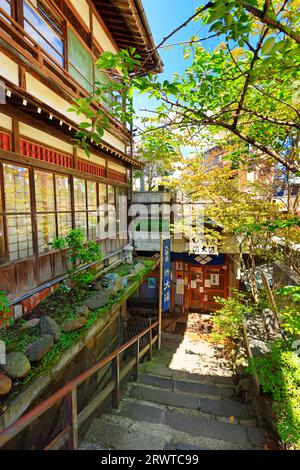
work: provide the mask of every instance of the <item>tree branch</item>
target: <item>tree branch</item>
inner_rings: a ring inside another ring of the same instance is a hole
[[[248,108],[242,108],[243,111],[249,114],[251,114],[260,118],[268,122],[278,125],[296,128],[296,129],[300,130],[300,124],[298,124],[294,122],[289,121],[285,121],[277,120],[261,114],[255,111],[247,109]]]
[[[290,28],[284,25],[278,21],[268,16],[267,11],[266,12],[257,8],[254,6],[249,4],[249,3],[242,1],[240,1],[241,5],[249,12],[254,16],[259,19],[265,24],[277,29],[294,40],[298,43],[300,44],[300,35],[296,32],[294,31]]]
[[[268,28],[266,28],[262,33],[254,52],[253,57],[251,61],[249,69],[247,73],[245,81],[240,100],[238,106],[238,108],[233,121],[233,126],[236,127],[240,116],[240,113],[242,109],[250,82],[251,77],[251,73],[257,60],[258,60],[258,55],[263,43],[263,41],[266,36],[268,32]],[[227,47],[229,47],[228,44]]]
[[[181,113],[185,118],[190,119],[191,123],[196,122],[203,125],[216,126],[221,127],[230,131],[241,139],[250,144],[254,147],[260,150],[265,154],[270,156],[281,164],[293,173],[298,173],[300,169],[298,166],[288,161],[287,161],[276,152],[265,145],[255,140],[249,136],[243,133],[234,126],[225,122],[218,120],[214,119],[211,117],[200,111],[196,111],[181,104],[177,102],[177,106],[185,110],[185,113]],[[172,102],[166,98],[161,98],[169,104],[175,106]],[[199,115],[201,119],[197,119],[197,115]],[[191,115],[187,116],[189,112]],[[178,111],[179,110],[175,111],[179,114]]]
[[[184,22],[173,30],[173,31],[163,38],[163,40],[155,47],[151,50],[150,49],[149,54],[142,64],[140,68],[142,71],[144,67],[148,61],[158,49],[162,47],[165,42],[186,26],[201,13],[215,5],[214,4],[214,2],[209,2],[201,8],[199,9],[190,17]]]

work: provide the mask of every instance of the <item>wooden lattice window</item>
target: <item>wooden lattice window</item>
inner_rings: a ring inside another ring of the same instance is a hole
[[[58,165],[63,167],[72,168],[73,166],[73,160],[71,156],[64,154],[59,151],[54,150],[29,141],[24,139],[20,139],[20,151],[22,155],[38,159],[39,160]]]
[[[126,175],[113,170],[108,170],[108,178],[112,180],[125,183],[126,181]]]
[[[1,131],[0,134],[0,149],[6,150],[10,150],[11,148],[11,138],[10,134],[6,133]]]
[[[94,176],[105,177],[106,175],[106,173],[105,168],[98,165],[87,162],[83,160],[78,160],[78,170]]]

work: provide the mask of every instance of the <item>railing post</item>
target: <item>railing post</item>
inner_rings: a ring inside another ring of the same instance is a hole
[[[138,380],[139,376],[139,362],[140,344],[140,338],[138,338],[136,342],[136,362],[134,370],[134,379],[137,380]]]
[[[78,438],[77,415],[77,389],[75,388],[66,396],[65,401],[65,410],[64,425],[69,428],[69,436],[67,442],[67,446],[68,450],[77,450],[78,446]]]
[[[149,351],[148,355],[150,362],[152,359],[153,355],[152,340],[153,336],[152,332],[153,334],[153,329],[151,328],[149,332]],[[152,322],[150,318],[150,327]]]
[[[120,386],[119,365],[119,354],[117,354],[115,358],[112,361],[112,379],[115,383],[114,385],[114,389],[112,395],[112,408],[116,410],[119,406],[120,398]]]

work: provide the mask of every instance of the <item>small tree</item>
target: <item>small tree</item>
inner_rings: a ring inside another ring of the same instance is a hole
[[[179,144],[178,140],[174,138],[173,131],[148,127],[146,132],[142,134],[141,142],[137,149],[136,156],[137,158],[145,163],[143,171],[134,173],[136,177],[143,176],[146,181],[148,191],[153,191],[161,178],[170,176],[175,170],[176,163],[180,157]]]
[[[61,237],[54,239],[52,245],[54,249],[58,249],[62,251],[66,250],[67,254],[66,257],[68,278],[72,286],[76,285],[79,278],[78,269],[81,266],[96,261],[101,258],[101,248],[96,242],[92,241],[85,242],[85,237],[83,231],[80,229],[72,229],[66,237]]]
[[[258,302],[258,290],[256,278],[256,271],[257,259],[271,262],[275,260],[284,259],[284,248],[292,243],[296,244],[300,242],[300,233],[298,229],[300,222],[298,215],[282,211],[283,207],[280,203],[273,201],[272,195],[272,184],[244,182],[242,187],[238,172],[228,164],[222,167],[214,167],[209,170],[203,162],[203,156],[199,155],[190,160],[184,161],[180,178],[174,179],[168,184],[175,189],[180,189],[190,202],[205,201],[205,219],[207,223],[205,228],[204,235],[209,238],[213,238],[224,243],[228,235],[236,234],[235,247],[230,247],[239,253],[242,270],[250,286],[254,299]],[[212,226],[211,221],[216,225]]]
[[[1,291],[0,294],[0,328],[5,325],[9,325],[9,324],[13,323],[13,317],[12,310],[9,306],[9,303],[7,297],[6,292]]]

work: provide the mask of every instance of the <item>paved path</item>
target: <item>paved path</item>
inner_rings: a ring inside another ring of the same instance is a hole
[[[251,414],[247,406],[234,399],[234,386],[230,369],[224,360],[220,359],[217,349],[188,328],[184,336],[180,336],[169,333],[163,335],[163,346],[160,352],[156,353],[153,360],[142,365],[139,380],[128,384],[119,409],[94,419],[79,449],[154,450],[161,450],[258,449],[263,449],[265,441],[265,432],[257,426],[256,420]]]

